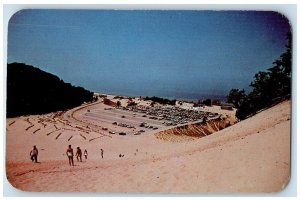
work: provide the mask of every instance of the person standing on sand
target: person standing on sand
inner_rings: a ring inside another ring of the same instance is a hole
[[[85,148],[84,153],[85,159],[87,159],[88,153],[86,149]]]
[[[103,160],[103,155],[104,151],[101,147],[101,156]]]
[[[80,148],[81,147],[77,147],[76,156],[78,163],[79,161],[82,162],[82,152]]]
[[[38,150],[34,144],[32,151],[31,149],[30,154],[32,162],[38,163],[37,162]]]
[[[73,155],[74,155],[73,152],[73,148],[72,150],[71,145],[69,145],[68,150],[67,148],[66,155],[68,156],[70,167],[71,165],[74,166]]]

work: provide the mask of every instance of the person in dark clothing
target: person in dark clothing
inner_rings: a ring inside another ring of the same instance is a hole
[[[100,151],[101,151],[101,157],[103,158],[104,149],[103,151],[102,147]]]
[[[37,162],[38,150],[34,144],[32,151],[31,149],[30,154],[32,162],[38,163]]]
[[[76,156],[78,163],[79,161],[82,162],[82,152],[80,148],[81,147],[77,147]]]

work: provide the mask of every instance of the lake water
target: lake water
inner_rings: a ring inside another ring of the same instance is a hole
[[[141,96],[143,97],[147,96],[150,97],[155,96],[172,100],[174,99],[179,100],[184,100],[189,101],[198,102],[198,100],[201,100],[209,98],[213,100],[227,101],[226,100],[226,95],[221,95],[197,92],[187,91],[170,91],[158,89],[154,90],[153,91],[153,87],[152,90],[135,89],[135,90],[129,89],[131,90],[108,90],[110,89],[97,90],[97,92],[102,93],[116,95],[128,96],[137,97]]]

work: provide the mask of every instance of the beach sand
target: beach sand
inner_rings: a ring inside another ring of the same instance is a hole
[[[13,186],[22,191],[43,192],[160,192],[185,193],[222,192],[277,192],[284,188],[289,181],[290,173],[290,101],[285,101],[254,116],[210,135],[190,141],[171,142],[158,139],[153,135],[156,131],[144,133],[140,135],[131,135],[121,136],[117,134],[109,134],[103,127],[120,132],[123,128],[115,126],[110,123],[86,117],[87,110],[103,110],[108,107],[99,102],[95,104],[82,106],[64,113],[54,113],[43,115],[33,115],[7,119],[6,127],[6,172],[8,180]],[[82,150],[87,149],[89,155],[87,160],[83,158],[83,162],[77,162],[74,157],[75,167],[69,166],[65,152],[70,143],[75,150],[78,145]],[[35,144],[39,150],[38,163],[31,163],[29,152]],[[100,149],[104,149],[104,159],[101,158]],[[126,128],[128,132],[132,130]]]

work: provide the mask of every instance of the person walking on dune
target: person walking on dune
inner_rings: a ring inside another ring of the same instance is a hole
[[[85,159],[87,159],[88,153],[86,149],[85,148],[84,153]]]
[[[103,160],[103,158],[104,150],[101,148],[100,152],[101,150],[101,156]]]
[[[31,149],[30,154],[32,162],[38,163],[37,162],[38,150],[34,144],[32,151]]]
[[[81,147],[77,147],[76,156],[78,163],[79,161],[82,162],[82,152],[80,148]]]
[[[73,155],[74,157],[73,150],[71,147],[71,145],[69,145],[68,150],[67,148],[66,155],[68,156],[69,162],[70,167],[71,165],[74,166]]]

